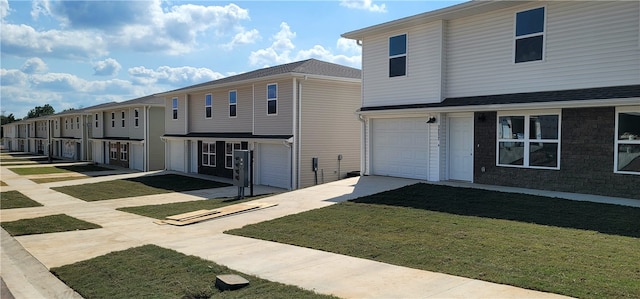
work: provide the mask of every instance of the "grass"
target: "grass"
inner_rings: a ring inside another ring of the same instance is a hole
[[[152,205],[131,207],[118,208],[117,210],[144,216],[159,219],[164,219],[168,216],[200,210],[207,210],[214,209],[230,205],[253,200],[269,196],[270,195],[260,195],[262,196],[248,197],[242,200],[237,200],[234,198],[222,198],[214,199],[172,203],[156,205]]]
[[[85,298],[95,299],[104,298],[265,298],[336,298],[329,296],[321,295],[295,287],[265,280],[240,273],[206,260],[193,256],[188,256],[178,252],[153,245],[147,245],[111,253],[85,261],[51,269],[51,272]],[[214,284],[216,276],[222,274],[238,274],[250,281],[249,285],[239,290],[222,292],[215,288]]]
[[[69,231],[95,229],[96,228],[101,228],[101,226],[62,214],[56,214],[58,215],[53,215],[29,219],[24,219],[8,222],[2,222],[0,224],[7,232],[13,236],[29,235]]]
[[[37,184],[41,184],[54,182],[65,181],[83,179],[88,178],[88,176],[69,176],[67,177],[59,177],[43,178],[39,178],[29,179]]]
[[[7,191],[5,192],[0,192],[0,209],[7,209],[22,208],[42,206],[41,204],[37,202],[32,200],[28,197],[18,191]]]
[[[29,175],[52,174],[64,173],[79,172],[77,173],[100,171],[106,171],[111,169],[90,164],[88,165],[79,165],[46,167],[15,168],[8,168],[13,172],[19,175]]]
[[[619,206],[506,193],[423,184],[417,184],[399,189],[361,198],[324,208],[248,226],[228,233],[312,248],[419,269],[450,274],[583,298],[640,298],[640,272],[638,265],[640,256],[640,209]]]
[[[128,179],[61,187],[54,187],[52,189],[86,201],[95,201],[148,195],[189,191],[203,189],[224,187],[231,185],[223,183],[174,174],[167,175],[145,176]]]

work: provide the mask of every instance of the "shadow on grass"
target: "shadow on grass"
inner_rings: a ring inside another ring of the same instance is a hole
[[[530,195],[510,193],[435,185],[421,183],[353,200],[356,203],[378,204],[407,207],[467,216],[473,216],[509,220],[553,226],[596,231],[607,234],[617,235],[640,238],[640,208],[589,202],[584,202]]]
[[[198,190],[231,186],[230,184],[201,179],[174,174],[146,176],[124,179],[127,181],[137,182],[151,187],[179,192]]]

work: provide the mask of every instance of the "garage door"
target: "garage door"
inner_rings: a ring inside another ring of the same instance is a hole
[[[371,149],[372,163],[372,173],[376,175],[390,176],[419,179],[427,180],[428,168],[428,127],[426,118],[401,118],[397,119],[374,119],[372,122],[372,145]]]
[[[290,188],[290,169],[289,148],[279,144],[260,144],[259,149],[259,160],[260,184],[265,185],[288,189]]]
[[[142,145],[136,144],[132,144],[131,147],[131,160],[130,168],[142,171],[144,170],[144,146]]]
[[[182,141],[169,141],[170,149],[169,147],[170,157],[170,161],[169,170],[172,170],[184,172],[185,170],[185,154],[186,156],[184,142]]]

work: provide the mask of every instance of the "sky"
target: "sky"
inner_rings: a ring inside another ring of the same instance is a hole
[[[78,109],[113,101],[120,102],[213,80],[265,67],[312,58],[358,68],[361,68],[361,49],[355,42],[339,37],[343,33],[464,2],[460,1],[333,0],[315,1],[181,1],[159,0],[82,1],[26,0],[16,1],[0,0],[0,51],[0,112],[7,116],[11,114],[21,119],[34,107],[49,104],[58,112],[72,108]]]

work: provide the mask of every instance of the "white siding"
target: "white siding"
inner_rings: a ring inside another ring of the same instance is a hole
[[[365,38],[363,42],[363,83],[366,87],[364,91],[363,106],[370,106],[393,105],[423,103],[433,103],[441,101],[441,70],[442,22],[439,21],[411,28],[405,31],[396,31],[383,35],[374,36]],[[407,76],[389,78],[388,64],[389,60],[389,37],[407,33]]]
[[[640,16],[638,3],[634,1],[603,2],[595,1],[568,1],[526,4],[516,7],[449,21],[447,28],[447,49],[446,97],[454,97],[556,90],[638,84],[640,81],[640,53],[638,28]],[[546,9],[545,47],[543,61],[515,64],[513,56],[514,22],[516,12],[545,5]]]

